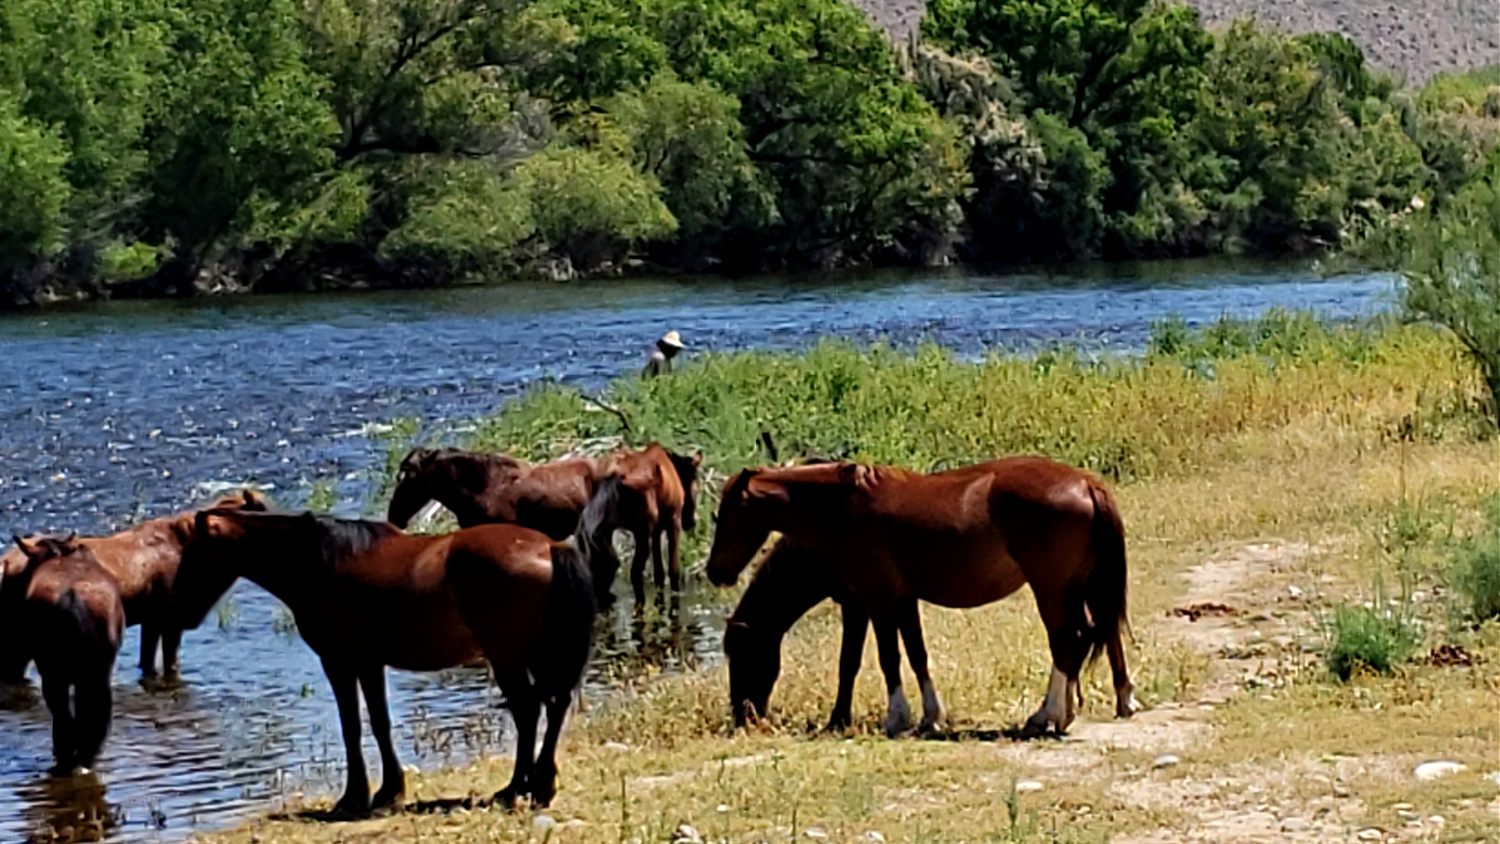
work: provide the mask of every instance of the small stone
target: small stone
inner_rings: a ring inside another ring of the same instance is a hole
[[[1454,761],[1442,760],[1440,761],[1427,762],[1417,766],[1414,771],[1414,777],[1420,781],[1430,781],[1453,775],[1466,770],[1466,766]]]
[[[1398,813],[1403,812],[1409,812],[1414,808],[1413,804],[1405,802],[1398,802],[1400,803],[1393,804],[1391,808]]]
[[[1042,790],[1043,786],[1039,781],[1033,780],[1024,780],[1016,783],[1015,788],[1016,792],[1021,793],[1029,793]]]
[[[1487,779],[1498,786],[1500,786],[1500,771],[1490,773],[1486,777]]]
[[[540,830],[546,831],[554,828],[558,825],[556,819],[544,814],[539,814],[533,820],[533,826]]]
[[[1384,835],[1382,830],[1375,828],[1367,828],[1359,831],[1356,837],[1362,841],[1379,841],[1383,839]]]
[[[807,838],[817,840],[825,840],[829,837],[827,832],[818,827],[813,827],[804,831],[804,834]]]
[[[672,838],[672,844],[702,844],[702,837],[698,830],[694,827],[688,824],[681,824],[674,832]]]
[[[1162,769],[1178,765],[1181,761],[1179,757],[1173,754],[1163,754],[1155,758],[1152,764],[1152,768],[1157,769]]]
[[[631,749],[629,745],[615,741],[607,741],[601,746],[606,750],[614,752],[625,752]]]
[[[882,833],[872,830],[864,833],[861,837],[862,840],[871,844],[883,844],[886,840]]]
[[[1446,822],[1444,817],[1439,815],[1433,815],[1426,819],[1427,823],[1436,827],[1442,827]]]
[[[1292,599],[1300,599],[1304,594],[1302,589],[1295,585],[1291,585],[1287,588]]]
[[[727,804],[720,804],[716,807],[716,811],[720,813],[727,813],[730,808]]]
[[[1285,818],[1281,823],[1280,828],[1283,833],[1297,833],[1307,831],[1310,826],[1309,822],[1303,818]]]
[[[1333,792],[1336,797],[1343,798],[1349,797],[1351,792],[1345,784],[1336,781],[1333,786]]]

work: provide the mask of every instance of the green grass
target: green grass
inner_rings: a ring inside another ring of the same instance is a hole
[[[1421,627],[1401,608],[1392,608],[1387,602],[1377,601],[1370,606],[1341,604],[1333,609],[1331,641],[1326,660],[1333,674],[1346,681],[1358,671],[1367,670],[1382,674],[1391,674],[1408,660],[1422,640]]]
[[[1500,618],[1500,497],[1493,497],[1487,503],[1487,523],[1482,530],[1459,545],[1455,557],[1452,581],[1468,600],[1468,618],[1475,623]]]

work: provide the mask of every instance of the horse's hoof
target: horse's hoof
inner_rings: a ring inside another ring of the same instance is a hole
[[[847,731],[850,727],[853,721],[847,716],[839,717],[839,715],[831,718],[824,728],[824,733],[841,733]]]
[[[517,802],[524,795],[521,788],[514,783],[495,793],[492,798],[493,805],[507,811],[514,810]]]
[[[334,807],[329,816],[336,820],[358,820],[368,818],[370,814],[370,808],[368,800],[361,800],[354,796],[345,795]]]
[[[372,811],[396,807],[402,803],[404,796],[404,790],[395,790],[388,792],[382,789],[376,793],[372,800],[371,805]]]

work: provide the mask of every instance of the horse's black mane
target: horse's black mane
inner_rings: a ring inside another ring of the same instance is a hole
[[[353,519],[345,519],[308,513],[308,515],[319,528],[324,559],[331,563],[365,552],[386,538],[401,532],[388,522]]]

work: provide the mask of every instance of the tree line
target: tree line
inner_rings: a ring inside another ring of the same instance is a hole
[[[1500,129],[1500,72],[1441,77],[1414,91],[1371,69],[1357,47],[1338,34],[1287,36],[1246,20],[1212,33],[1189,7],[1145,0],[933,0],[918,39],[894,45],[845,0],[7,0],[0,12],[0,285],[9,304],[67,291],[91,295],[159,295],[217,288],[294,289],[334,284],[431,285],[476,276],[618,272],[637,265],[688,272],[745,272],[855,265],[920,265],[955,259],[974,263],[1318,251],[1405,229],[1483,178]]]

